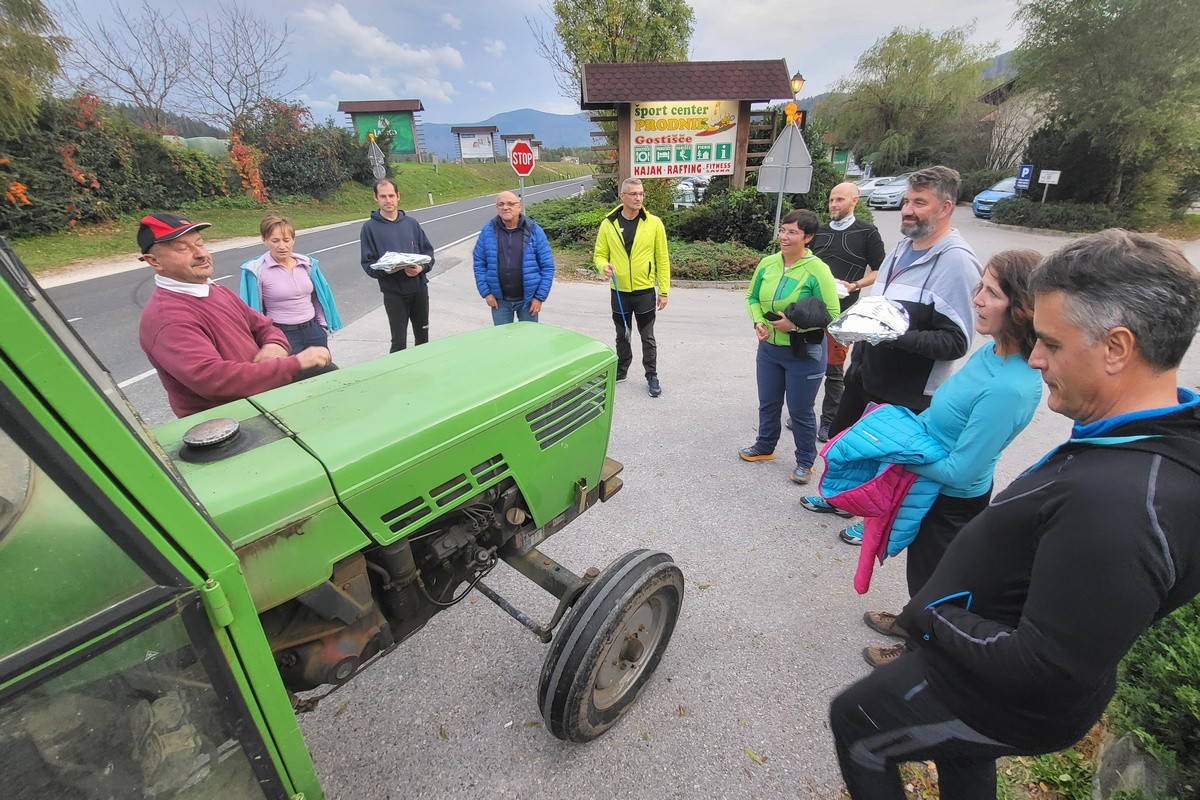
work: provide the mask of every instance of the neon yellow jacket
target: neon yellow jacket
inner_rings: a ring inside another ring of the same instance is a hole
[[[670,265],[665,228],[660,218],[642,209],[630,254],[626,253],[623,236],[618,218],[623,208],[618,207],[608,215],[600,225],[594,249],[594,268],[601,273],[610,262],[613,266],[618,291],[627,292],[642,290],[657,286],[658,295],[668,295],[670,286]]]

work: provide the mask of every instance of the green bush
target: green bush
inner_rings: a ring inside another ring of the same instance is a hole
[[[593,243],[601,220],[612,210],[612,206],[603,202],[599,191],[594,189],[581,196],[543,200],[526,208],[525,213],[543,228],[552,245],[560,247]]]
[[[146,209],[167,210],[203,198],[220,197],[226,193],[224,174],[220,164],[210,156],[183,148],[135,125],[90,95],[67,99],[45,99],[40,105],[36,131],[10,140],[0,140],[0,183],[7,189],[0,201],[0,232],[10,236],[26,236],[57,231],[77,225],[101,222]]]
[[[350,134],[328,122],[313,126],[310,113],[303,105],[265,99],[234,121],[232,128],[241,141],[256,148],[263,153],[260,173],[264,186],[273,198],[282,195],[303,195],[323,199],[338,189],[351,175],[351,165],[342,161],[350,150]]]
[[[992,220],[997,223],[1069,231],[1094,231],[1117,226],[1117,221],[1113,212],[1105,206],[1068,202],[1044,204],[1022,198],[1014,197],[1001,200],[995,205]]]
[[[1192,788],[1180,792],[1180,797],[1200,797],[1200,596],[1152,627],[1136,642],[1121,664],[1116,694],[1108,712],[1110,721],[1120,732],[1133,731],[1155,756],[1176,768],[1179,786]]]
[[[748,280],[752,275],[763,254],[736,242],[697,241],[693,242],[670,242],[671,271],[673,279],[702,280]]]
[[[976,195],[994,185],[1000,181],[1015,174],[1013,170],[980,170],[962,173],[962,181],[958,199],[960,202],[964,201],[969,202],[973,200]]]
[[[716,242],[736,241],[756,250],[766,250],[774,238],[775,197],[757,192],[755,188],[747,187],[742,189],[732,189],[721,194],[714,200],[701,206],[704,217],[696,216],[689,225],[689,235]],[[705,221],[710,228],[706,231],[696,230]],[[784,213],[790,209],[785,197]]]

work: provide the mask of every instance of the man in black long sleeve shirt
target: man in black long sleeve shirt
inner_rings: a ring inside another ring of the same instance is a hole
[[[926,585],[903,610],[897,622],[915,637],[915,650],[844,691],[831,705],[831,725],[844,778],[854,800],[905,797],[896,764],[914,760],[935,760],[943,799],[995,798],[995,757],[1058,751],[1076,742],[1100,716],[1114,691],[1118,662],[1147,627],[1200,593],[1200,538],[1194,522],[1200,517],[1200,395],[1176,385],[1177,369],[1200,323],[1200,276],[1176,248],[1158,239],[1119,230],[1082,238],[1048,257],[1034,272],[1036,346],[1028,363],[1043,372],[1051,409],[1077,421],[1070,439],[1017,479],[957,536]]]

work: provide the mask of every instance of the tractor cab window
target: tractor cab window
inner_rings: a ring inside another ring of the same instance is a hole
[[[98,488],[26,419],[20,425],[0,407],[0,756],[1,796],[14,799],[227,798],[237,800],[287,797],[221,650],[198,593],[163,561],[130,545],[132,537],[122,530],[122,517],[106,509]]]

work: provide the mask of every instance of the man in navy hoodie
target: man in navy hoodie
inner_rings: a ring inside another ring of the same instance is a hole
[[[374,196],[379,208],[362,227],[360,235],[361,265],[367,275],[378,280],[389,322],[391,334],[390,353],[406,349],[408,325],[411,321],[416,346],[429,341],[429,314],[428,275],[434,265],[434,249],[417,221],[398,208],[400,198],[395,182],[383,177],[374,186]],[[429,263],[404,267],[390,273],[372,269],[371,265],[388,251],[421,254],[429,257]]]
[[[934,760],[942,798],[995,798],[997,757],[1055,752],[1076,743],[1100,717],[1115,691],[1118,663],[1145,629],[1200,593],[1200,491],[1200,394],[1178,386],[1178,368],[1200,324],[1200,274],[1173,245],[1160,238],[1111,229],[1079,239],[1047,257],[1032,275],[1037,341],[1028,362],[1043,374],[1050,409],[1075,421],[1070,438],[1015,480],[956,535],[932,575],[897,618],[914,643],[916,651],[881,667],[833,699],[829,720],[843,776],[853,800],[904,799],[899,762]]]

